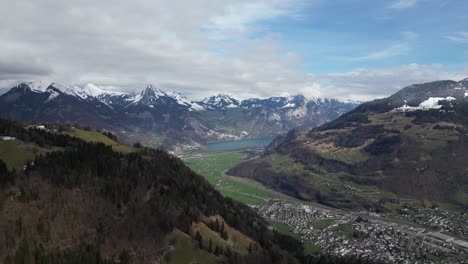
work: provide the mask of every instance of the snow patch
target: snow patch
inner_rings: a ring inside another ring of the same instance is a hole
[[[126,93],[108,90],[103,89],[100,87],[90,83],[89,83],[83,88],[83,92],[89,96],[94,97],[96,97],[104,95],[112,95],[117,96],[122,95],[126,95]]]
[[[443,106],[438,103],[441,101],[452,101],[457,99],[453,97],[448,96],[450,97],[430,97],[426,100],[420,103],[419,106],[408,106],[406,100],[404,105],[398,108],[394,109],[394,111],[401,111],[403,112],[421,110],[439,109]]]
[[[205,108],[199,104],[195,102],[191,102],[191,109],[192,109],[196,111],[200,111],[205,110]]]
[[[281,107],[282,108],[291,108],[296,107],[296,104],[292,103],[287,103],[287,104]]]
[[[28,82],[23,84],[26,84],[31,90],[32,91],[41,93],[44,92],[47,87],[42,81],[38,81],[36,82]]]
[[[218,94],[217,96],[213,96],[203,99],[200,103],[205,106],[206,109],[227,108],[235,108],[239,107],[240,103],[237,99],[235,99],[228,95],[224,94]]]
[[[59,96],[59,93],[57,91],[50,89],[47,91],[49,92],[49,96],[46,102],[48,102],[52,100],[58,96]]]
[[[166,93],[166,96],[168,96],[176,100],[179,105],[181,105],[191,107],[192,105],[192,104],[186,97],[181,94],[176,92],[171,92],[173,93]]]
[[[47,89],[48,91],[52,90],[53,89],[49,89],[52,87],[65,94],[74,96],[78,97],[82,99],[86,99],[90,96],[84,92],[84,90],[77,86],[71,85],[65,85],[58,83],[52,83]]]

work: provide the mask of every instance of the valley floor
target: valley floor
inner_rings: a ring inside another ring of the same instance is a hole
[[[185,163],[196,172],[203,176],[224,195],[245,203],[257,209],[260,214],[268,220],[277,231],[294,237],[304,243],[307,253],[312,255],[320,252],[338,256],[351,255],[357,255],[391,263],[465,263],[468,259],[468,215],[458,211],[419,207],[412,205],[396,210],[400,213],[379,214],[335,209],[320,204],[301,201],[270,189],[258,182],[250,179],[225,175],[225,171],[241,162],[254,157],[257,153],[251,151],[239,150],[224,152],[204,152],[192,153],[184,158]]]

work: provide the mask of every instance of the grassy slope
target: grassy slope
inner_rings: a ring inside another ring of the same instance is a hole
[[[287,224],[286,223],[269,220],[268,221],[279,233],[290,236],[298,240],[300,240],[300,236],[292,231],[292,227]]]
[[[311,226],[315,229],[323,229],[334,224],[335,222],[335,220],[333,219],[317,219],[319,220],[314,220],[309,222],[310,226]]]
[[[317,246],[311,243],[309,243],[305,245],[305,254],[308,255],[318,255],[320,252],[320,248]]]
[[[333,228],[332,229],[335,234],[339,236],[350,237],[352,237],[354,231],[353,230],[352,226],[348,224],[339,224],[339,225]]]
[[[212,244],[212,251],[217,245],[224,250],[228,247],[234,252],[236,252],[241,255],[247,254],[250,244],[255,242],[226,223],[225,224],[225,229],[228,235],[228,239],[226,240],[222,239],[219,233],[212,230],[203,222],[199,222],[197,223],[193,223],[191,233],[193,237],[198,230],[203,239],[203,250],[200,249],[198,243],[188,235],[178,230],[173,231],[167,238],[167,242],[175,247],[175,250],[168,253],[165,259],[165,263],[171,263],[175,264],[182,263],[217,263],[221,259],[214,254],[206,252],[211,238]],[[218,219],[219,223],[225,222],[220,216],[211,216],[203,221],[214,221]]]
[[[20,140],[12,140],[10,141],[0,141],[0,159],[4,161],[7,165],[9,169],[20,169],[29,161],[33,160],[35,156],[54,150],[59,150],[56,148],[43,148],[34,143],[24,142]]]
[[[171,244],[175,246],[175,250],[170,252],[165,256],[164,263],[175,264],[200,263],[204,263],[209,264],[213,263],[218,263],[219,258],[213,254],[207,252],[199,249],[197,244],[191,237],[184,233],[178,230],[175,230],[169,235],[167,240]]]
[[[337,193],[344,194],[343,200],[356,201],[356,196],[360,199],[376,202],[385,198],[394,198],[415,205],[419,205],[421,201],[413,199],[399,197],[395,194],[382,190],[375,186],[365,185],[355,183],[346,179],[347,173],[330,173],[324,168],[317,164],[310,165],[316,170],[312,171],[304,170],[303,166],[286,155],[272,154],[261,159],[271,164],[271,168],[276,172],[293,173],[297,175],[308,175],[307,180],[314,189],[320,190],[321,194],[327,196],[333,196]],[[410,137],[416,140],[422,152],[422,157],[428,156],[434,149],[446,146],[448,142],[452,142],[458,139],[457,131],[453,130],[446,130],[434,129],[435,126],[458,126],[453,124],[442,122],[430,124],[415,124],[411,122],[415,117],[408,117],[393,113],[384,113],[382,114],[374,114],[369,117],[371,121],[370,125],[384,125],[385,129],[401,131],[401,135]],[[352,164],[362,162],[368,159],[370,156],[361,150],[373,140],[368,140],[365,144],[356,148],[335,147],[330,141],[339,133],[345,134],[349,133],[349,128],[327,130],[319,133],[328,135],[329,136],[310,141],[302,135],[298,136],[297,140],[302,141],[316,153],[327,159],[340,161],[345,163]],[[445,204],[439,202],[429,201],[429,203],[442,206]],[[460,201],[466,199],[465,197],[460,197]]]
[[[6,163],[9,169],[19,169],[26,164],[27,161],[33,160],[35,156],[45,153],[49,151],[60,150],[59,148],[47,148],[41,147],[34,143],[26,142],[19,140],[13,140],[11,141],[0,141],[0,159]],[[100,142],[112,146],[114,150],[123,153],[130,153],[135,151],[134,148],[117,142],[96,131],[88,131],[80,129],[73,129],[65,133],[88,142]]]
[[[116,151],[123,153],[130,153],[135,151],[135,149],[134,148],[127,145],[121,144],[113,140],[99,132],[90,130],[90,131],[74,128],[71,130],[66,132],[68,135],[76,137],[82,139],[83,141],[90,142],[101,142],[107,145],[110,145]]]
[[[219,223],[224,223],[225,229],[228,235],[228,240],[223,240],[219,234],[212,230],[205,224],[201,222],[194,225],[194,232],[198,229],[204,240],[204,246],[208,246],[209,240],[211,238],[213,243],[213,247],[217,245],[221,246],[223,248],[230,247],[233,251],[238,253],[242,255],[248,253],[248,249],[251,243],[254,243],[254,241],[237,230],[228,225],[221,216],[212,216],[204,220],[208,222],[214,222],[217,218]]]

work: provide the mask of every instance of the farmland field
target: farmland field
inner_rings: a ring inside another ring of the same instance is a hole
[[[214,152],[198,153],[189,157],[184,158],[184,162],[193,170],[197,173],[203,176],[217,189],[224,195],[238,201],[251,205],[260,205],[264,204],[270,199],[283,197],[282,195],[267,189],[259,183],[252,180],[240,179],[236,177],[231,177],[224,174],[225,171],[241,162],[241,160],[247,156],[247,153],[240,151],[231,151],[229,152]]]

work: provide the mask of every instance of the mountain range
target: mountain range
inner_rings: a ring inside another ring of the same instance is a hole
[[[126,93],[104,89],[92,84],[81,87],[56,83],[46,84],[39,82],[28,82],[19,84],[0,96],[0,117],[24,121],[69,123],[84,125],[111,131],[124,141],[129,143],[140,142],[146,145],[176,150],[198,147],[208,142],[270,136],[275,136],[297,127],[311,128],[334,119],[358,105],[354,102],[331,99],[308,99],[301,95],[286,97],[273,97],[265,99],[252,98],[240,101],[228,95],[221,94],[198,101],[191,101],[178,92],[166,92],[153,85],[149,85],[139,93]]]
[[[242,163],[228,172],[233,175],[253,178],[271,187],[304,200],[316,201],[336,207],[347,208],[363,208],[375,210],[393,210],[395,204],[414,203],[441,206],[449,205],[464,208],[468,208],[468,166],[466,160],[468,156],[468,78],[459,82],[451,81],[441,81],[412,85],[401,90],[389,97],[365,103],[335,120],[312,129],[295,129],[286,134],[276,138],[261,157]]]

